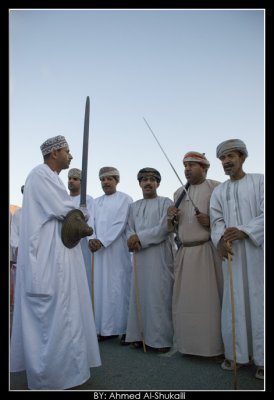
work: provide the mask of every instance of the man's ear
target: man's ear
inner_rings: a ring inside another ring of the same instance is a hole
[[[245,162],[246,158],[245,154],[244,154],[241,152],[239,152],[239,155],[242,161],[243,164]]]
[[[54,159],[58,158],[57,157],[58,150],[57,149],[53,149],[50,154],[50,158],[51,157]]]

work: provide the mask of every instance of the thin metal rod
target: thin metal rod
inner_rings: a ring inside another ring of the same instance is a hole
[[[145,118],[143,116],[144,121],[155,139],[159,146],[166,158],[174,172],[182,186],[192,204],[194,208],[196,214],[199,214],[200,212],[196,205],[194,203],[189,193],[179,176],[174,167],[170,161],[164,150],[161,145],[156,136],[149,125]]]

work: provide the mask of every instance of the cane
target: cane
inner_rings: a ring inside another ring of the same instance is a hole
[[[94,301],[94,254],[92,251],[92,264],[91,277],[92,283],[91,281],[92,289],[92,306],[94,318],[95,318]]]
[[[133,261],[135,284],[136,301],[137,313],[139,324],[140,331],[143,347],[144,352],[146,352],[146,348],[144,338],[143,329],[143,325],[142,321],[140,305],[139,300],[138,281],[136,263],[136,256],[134,252],[133,255]]]
[[[235,323],[234,302],[233,286],[232,267],[232,257],[230,253],[228,253],[228,264],[230,280],[230,293],[231,305],[232,325],[232,335],[233,353],[234,363],[233,367],[234,377],[233,384],[234,382],[234,390],[237,390],[237,374],[236,353],[236,334]]]

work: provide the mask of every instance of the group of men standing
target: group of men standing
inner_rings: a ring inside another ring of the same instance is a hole
[[[217,155],[230,179],[222,184],[206,178],[210,164],[205,155],[197,152],[187,152],[183,159],[186,178],[189,184],[189,190],[176,208],[171,199],[156,195],[162,177],[155,168],[142,168],[136,176],[144,198],[134,202],[130,196],[116,190],[121,176],[115,167],[100,168],[99,177],[104,194],[96,199],[88,198],[84,217],[94,231],[91,236],[83,238],[75,247],[68,249],[63,243],[61,237],[62,222],[69,211],[80,206],[79,193],[82,172],[74,167],[68,174],[69,196],[59,176],[60,170],[68,168],[72,158],[67,141],[62,135],[49,139],[40,146],[45,162],[32,170],[26,180],[22,211],[22,226],[19,245],[14,317],[11,341],[11,372],[26,370],[30,389],[64,389],[83,384],[90,376],[90,368],[101,365],[98,342],[121,334],[121,344],[133,343],[134,347],[150,348],[160,352],[168,351],[175,341],[178,352],[208,357],[226,354],[222,369],[233,370],[234,351],[232,338],[233,323],[236,327],[236,357],[238,366],[248,363],[252,356],[257,367],[256,378],[264,379],[264,270],[263,245],[264,235],[263,174],[245,174],[242,167],[247,155],[246,145],[239,139],[228,140],[218,146]],[[228,268],[232,256],[235,320],[231,319],[230,282]],[[174,203],[185,189],[181,187],[174,193]],[[175,246],[174,234],[180,244]]]

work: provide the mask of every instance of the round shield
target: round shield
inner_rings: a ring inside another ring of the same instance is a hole
[[[86,224],[83,213],[79,209],[76,209],[69,211],[64,220],[61,231],[61,238],[64,245],[68,248],[72,248],[76,246],[82,238],[88,236],[92,235],[93,231],[91,227]]]

